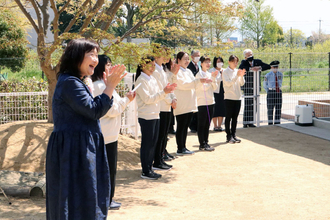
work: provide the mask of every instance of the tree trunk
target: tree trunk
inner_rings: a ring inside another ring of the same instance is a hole
[[[45,66],[47,67],[42,67],[42,69],[47,77],[48,83],[48,121],[49,123],[53,123],[52,102],[52,100],[56,85],[57,81],[56,77],[57,69],[59,68],[53,68],[50,66]]]

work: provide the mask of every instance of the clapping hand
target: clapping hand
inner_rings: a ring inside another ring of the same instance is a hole
[[[239,69],[237,73],[238,76],[244,76],[246,74],[246,70],[244,69]]]
[[[178,75],[177,74],[180,68],[180,65],[175,63],[172,65],[172,67],[171,71],[174,75]]]
[[[212,79],[204,78],[200,78],[200,82],[203,83],[212,83],[213,80]]]
[[[105,73],[104,76],[104,80],[107,86],[114,87],[127,75],[127,72],[125,72],[126,67],[123,65],[116,65],[112,67],[111,66],[110,73],[108,76]]]
[[[217,70],[211,73],[212,77],[216,78],[215,77],[217,76],[219,71]]]
[[[177,84],[176,83],[170,84],[168,82],[167,86],[162,90],[167,94],[173,92],[177,86]]]

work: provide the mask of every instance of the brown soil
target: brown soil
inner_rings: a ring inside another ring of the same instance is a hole
[[[140,178],[139,142],[126,136],[120,136],[119,145],[117,184],[115,200],[123,204],[120,210],[109,211],[109,219],[240,219],[330,219],[330,142],[274,126],[256,128],[238,129],[238,135],[243,141],[239,144],[225,144],[225,132],[216,133],[210,132],[210,145],[216,148],[214,152],[199,152],[198,147],[198,140],[196,134],[189,133],[186,147],[197,152],[192,156],[180,157],[171,162],[175,167],[169,171],[158,171],[164,176],[156,181],[144,180]],[[0,125],[0,170],[6,170],[36,172],[44,172],[47,141],[52,130],[52,123],[39,122],[18,122]],[[45,219],[45,199],[32,197],[27,199],[11,197],[12,205],[8,205],[6,199],[0,194],[0,219]],[[176,148],[175,139],[173,135],[168,143],[168,149],[170,153],[174,153]]]

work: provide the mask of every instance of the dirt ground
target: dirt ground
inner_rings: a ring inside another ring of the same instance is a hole
[[[164,176],[156,181],[140,179],[139,148],[139,142],[128,137],[122,136],[119,141],[119,155],[117,181],[115,200],[122,203],[121,209],[108,211],[108,219],[187,219],[191,220],[210,219],[282,219],[330,219],[330,142],[325,140],[306,135],[275,126],[256,128],[238,129],[237,134],[243,141],[239,144],[225,144],[225,132],[210,132],[210,145],[216,148],[214,152],[199,152],[198,147],[198,140],[196,134],[189,133],[187,144],[188,149],[195,151],[195,155],[179,157],[171,162],[174,168],[168,171],[159,171]],[[0,170],[10,170],[36,172],[44,172],[46,146],[49,135],[52,130],[52,125],[45,122],[17,122],[0,126]],[[33,197],[27,199],[10,197],[13,205],[9,205],[4,197],[0,194],[0,219],[45,219],[45,199]],[[173,154],[176,150],[175,139],[173,135],[168,143],[168,151]]]

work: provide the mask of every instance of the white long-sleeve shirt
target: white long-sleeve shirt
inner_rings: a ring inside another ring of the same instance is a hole
[[[180,70],[179,70],[176,78],[172,78],[172,82],[177,84],[177,86],[175,90],[174,89],[174,93],[177,99],[177,104],[176,109],[173,110],[173,113],[175,116],[191,112],[197,112],[197,101],[195,89],[197,84],[200,80],[195,78],[191,71],[187,68],[185,69],[181,67],[180,66]]]
[[[245,82],[245,81],[244,77],[240,76],[237,75],[237,69],[234,69],[234,70],[229,67],[227,67],[223,72],[222,76],[224,91],[224,99],[233,100],[240,100],[241,98],[241,86],[243,86]]]
[[[100,122],[102,133],[104,137],[105,144],[111,143],[117,141],[118,139],[120,129],[121,125],[121,115],[122,113],[130,102],[130,101],[127,97],[121,98],[115,90],[113,93],[113,104],[112,106],[105,115],[101,118],[100,117]],[[102,94],[106,86],[103,80],[98,80],[93,83],[93,95],[94,97],[99,95]]]
[[[155,70],[152,75],[158,82],[160,86],[160,89],[162,89],[167,86],[167,85],[169,82],[168,78],[168,74],[163,70],[163,68],[156,63],[156,67]],[[160,111],[163,112],[170,112],[171,110],[171,104],[174,99],[176,99],[174,93],[168,93],[165,98],[159,101],[160,105]]]
[[[199,81],[196,86],[196,90],[197,104],[198,106],[202,106],[211,105],[215,103],[214,98],[214,91],[217,87],[217,81],[215,77],[212,77],[211,73],[207,71],[205,72],[200,69],[200,71],[195,75],[196,79],[205,78],[212,79],[212,83],[202,83]]]
[[[215,71],[218,71],[218,73],[216,77],[217,83],[217,87],[214,91],[214,93],[218,93],[220,92],[220,88],[222,79],[222,73],[224,69],[223,70],[222,67],[220,71],[213,67],[214,68],[209,69],[208,71],[211,73]],[[220,72],[221,70],[221,74]]]
[[[136,91],[136,100],[138,107],[138,117],[147,120],[159,119],[160,107],[160,103],[158,102],[166,97],[165,91],[164,93],[163,88],[159,88],[159,85],[157,81],[152,75],[150,76],[142,72],[140,76],[138,78],[135,83],[135,87],[136,86],[141,83],[141,85]]]

